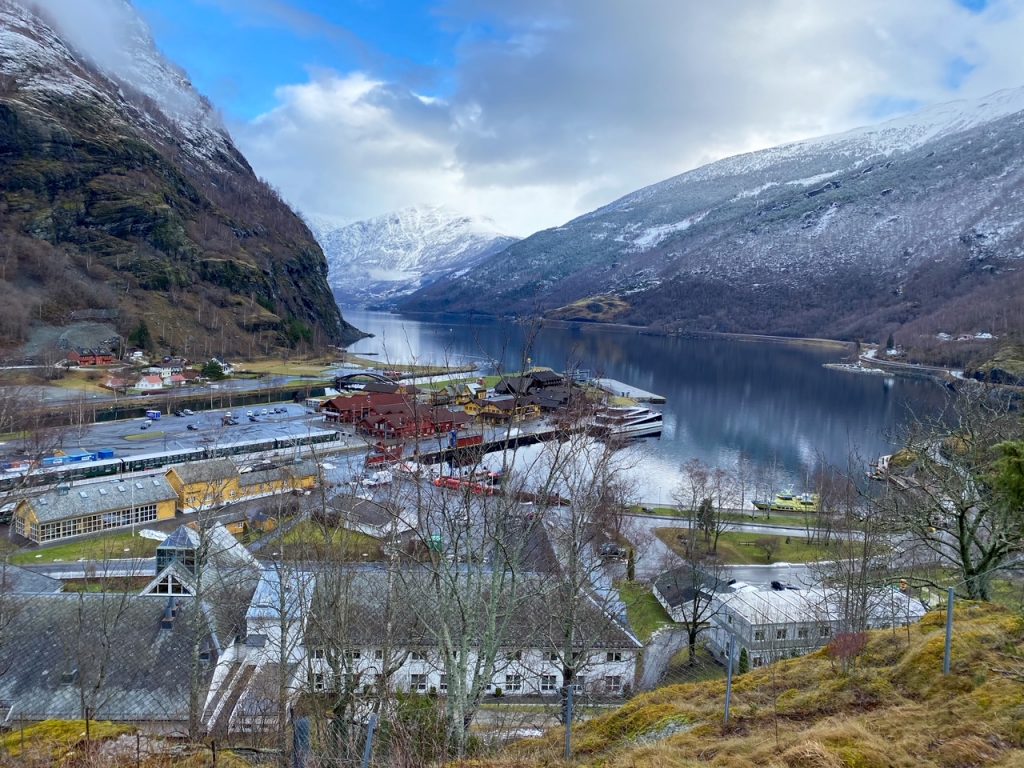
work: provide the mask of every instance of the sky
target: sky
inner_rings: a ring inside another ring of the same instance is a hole
[[[637,189],[726,156],[873,123],[928,105],[1024,85],[1024,0],[543,0],[133,0],[162,50],[216,106],[236,142],[259,175],[270,181],[295,208],[313,219],[343,224],[413,205],[444,205],[454,211],[489,217],[500,231],[521,236],[563,223]]]

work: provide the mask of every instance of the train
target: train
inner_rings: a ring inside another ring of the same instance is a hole
[[[238,455],[280,450],[289,450],[299,447],[335,442],[340,439],[340,433],[334,431],[318,430],[302,435],[227,443],[120,457],[99,458],[110,451],[100,451],[79,456],[72,462],[55,465],[45,459],[40,462],[38,467],[27,467],[13,468],[0,473],[0,492],[8,492],[17,489],[50,485],[77,480],[117,475],[159,468],[175,464]],[[95,460],[89,460],[95,455]]]

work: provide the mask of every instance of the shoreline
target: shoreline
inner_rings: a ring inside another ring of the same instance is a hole
[[[703,331],[668,330],[653,327],[620,323],[600,322],[547,318],[503,317],[495,315],[446,313],[410,312],[392,312],[386,312],[397,316],[407,316],[414,319],[435,320],[445,317],[467,321],[482,320],[489,323],[512,322],[521,325],[536,324],[540,327],[575,329],[585,332],[609,332],[642,335],[684,338],[728,339],[751,342],[763,342],[853,352],[857,347],[857,341],[813,337],[783,336],[768,334]]]

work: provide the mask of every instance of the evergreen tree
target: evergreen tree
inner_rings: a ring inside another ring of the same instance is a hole
[[[891,350],[895,349],[895,344],[894,337],[892,333],[890,333],[887,338],[886,347],[887,350]]]
[[[738,673],[743,674],[749,671],[749,655],[746,648],[742,648],[740,653],[738,665]]]

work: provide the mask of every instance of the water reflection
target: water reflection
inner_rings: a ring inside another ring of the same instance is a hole
[[[534,329],[523,325],[493,321],[474,323],[461,319],[425,321],[374,312],[346,311],[346,319],[377,337],[358,342],[349,349],[356,354],[378,352],[383,363],[412,361],[437,364],[470,362],[517,371],[525,359],[560,370],[576,366],[665,396],[665,428],[660,440],[644,441],[637,449],[637,475],[641,493],[650,501],[668,500],[682,464],[694,456],[716,467],[732,468],[745,456],[761,476],[776,474],[776,484],[803,487],[821,461],[846,467],[852,453],[867,459],[890,451],[910,406],[921,413],[936,409],[945,395],[942,387],[928,382],[860,375],[823,368],[822,363],[839,360],[839,351],[727,339],[684,339],[584,327]]]

